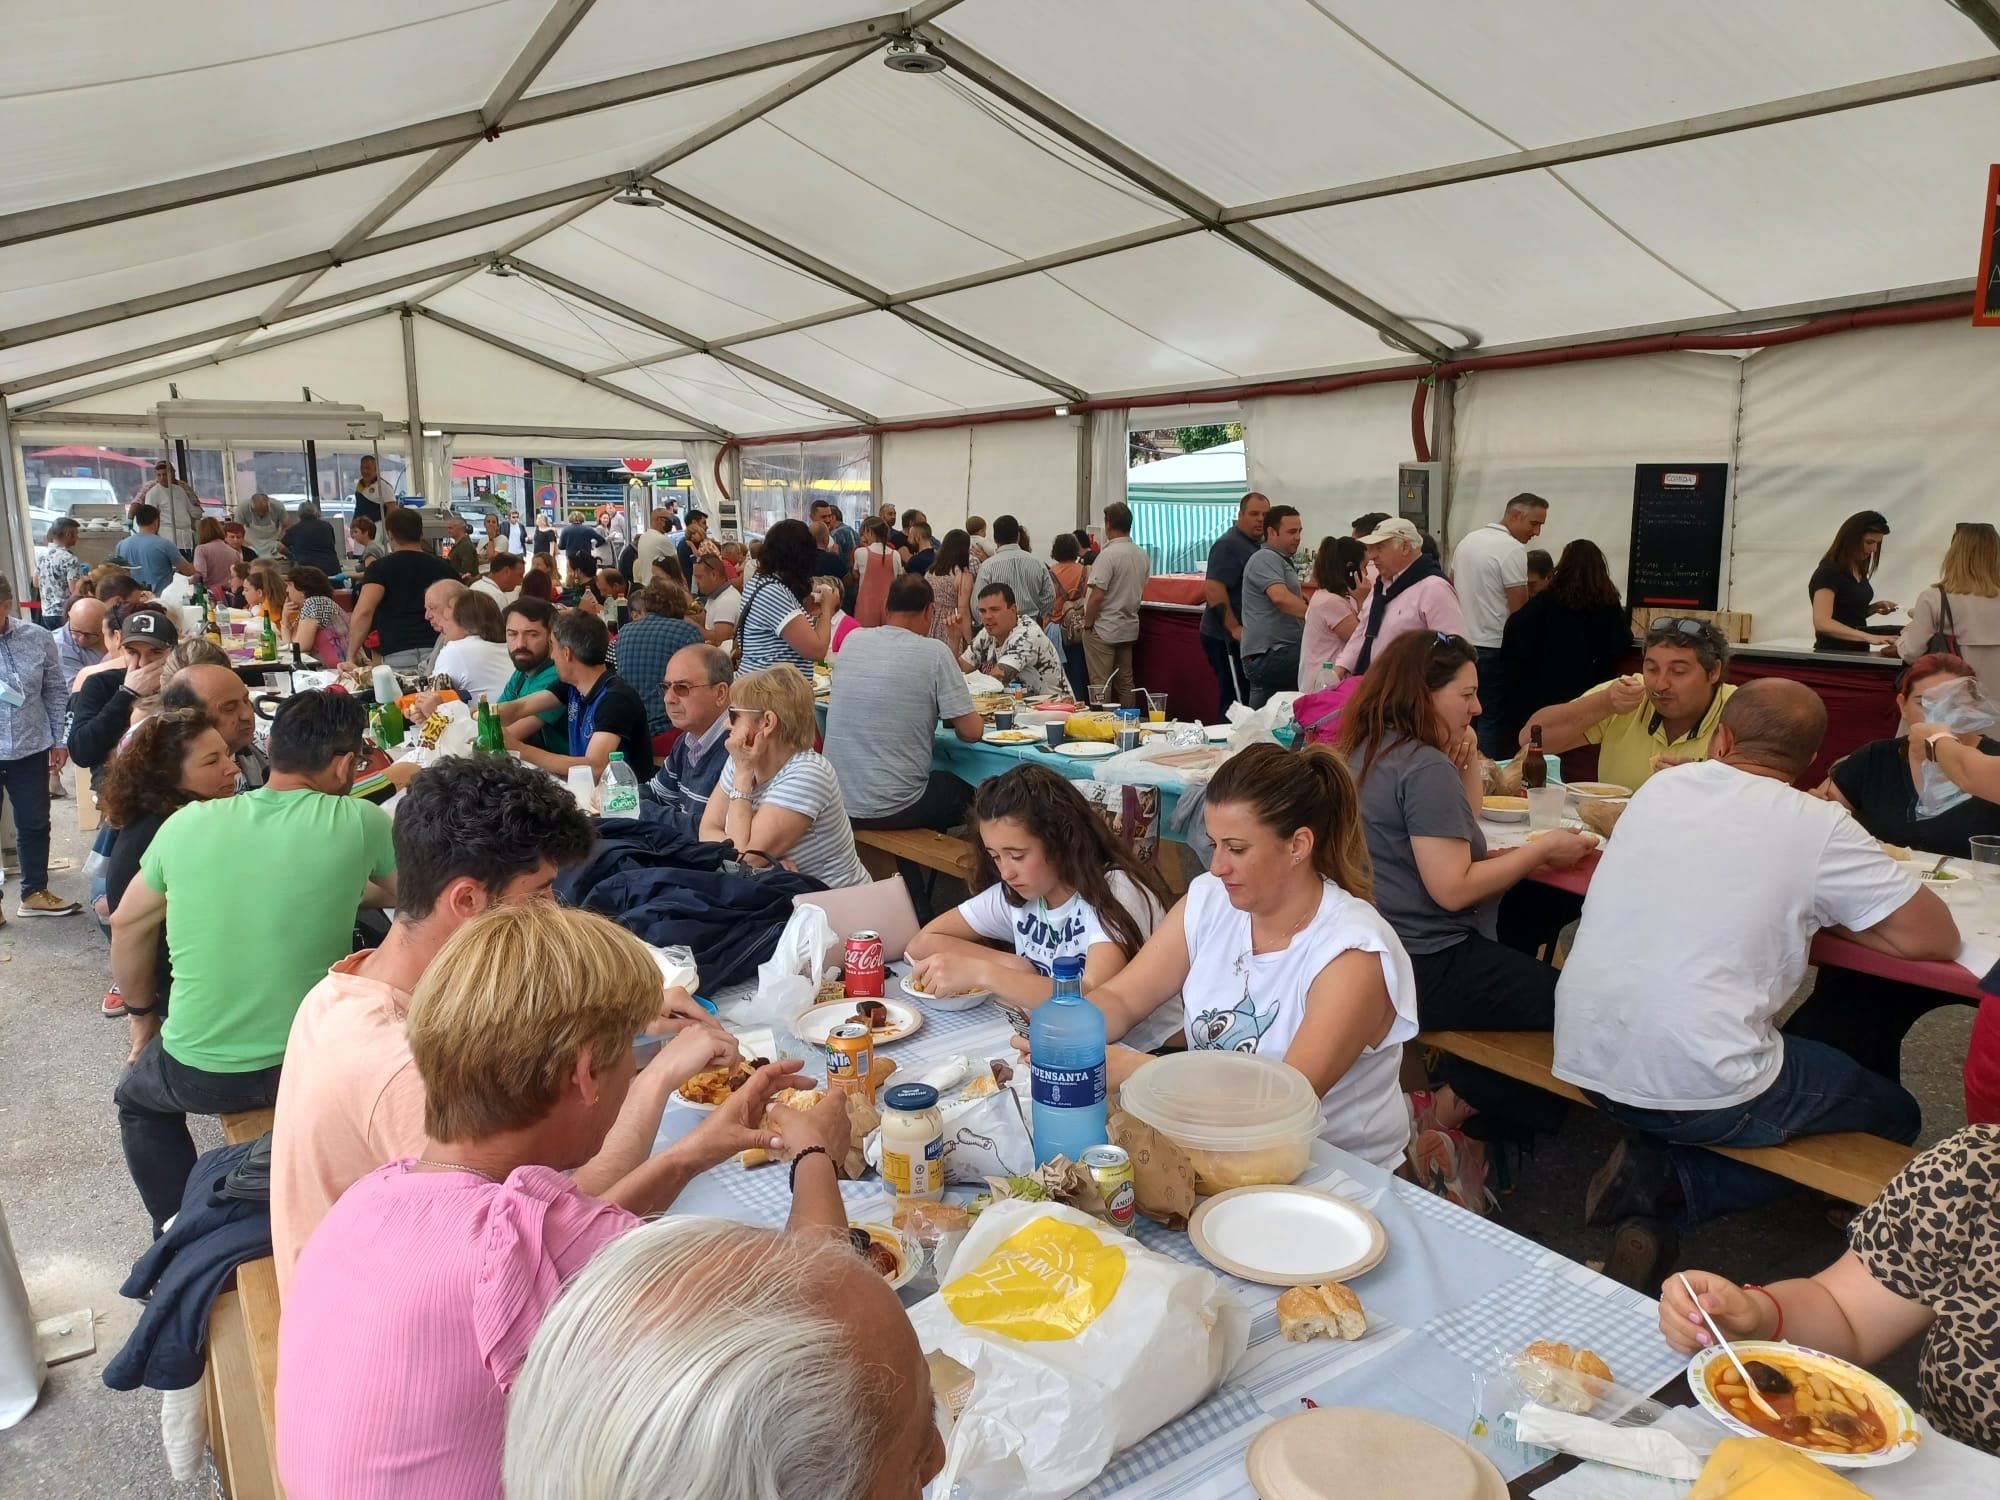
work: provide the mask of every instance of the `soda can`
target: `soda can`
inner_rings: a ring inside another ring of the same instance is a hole
[[[867,1025],[846,1022],[831,1029],[827,1041],[827,1078],[829,1087],[861,1096],[872,1103],[874,1095],[874,1081],[872,1032]]]
[[[1127,1151],[1115,1146],[1103,1145],[1086,1149],[1080,1163],[1089,1173],[1105,1206],[1102,1217],[1113,1227],[1125,1233],[1131,1233],[1136,1214],[1136,1192],[1134,1171]]]
[[[880,935],[873,931],[864,930],[853,933],[846,941],[844,963],[844,985],[847,998],[878,998],[884,995],[885,975],[884,946]]]

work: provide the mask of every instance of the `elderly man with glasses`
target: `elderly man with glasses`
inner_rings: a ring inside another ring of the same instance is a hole
[[[733,671],[728,653],[714,646],[698,644],[680,648],[668,661],[662,685],[667,717],[680,733],[653,780],[643,788],[645,797],[666,809],[673,821],[693,835],[699,828],[709,798],[728,759],[728,717]]]
[[[1635,790],[1664,766],[1704,760],[1724,706],[1736,689],[1723,681],[1729,652],[1726,639],[1714,625],[1698,618],[1665,615],[1653,618],[1645,640],[1641,674],[1608,681],[1576,699],[1529,714],[1519,741],[1524,747],[1539,725],[1543,750],[1557,754],[1587,743],[1600,746],[1599,779]]]

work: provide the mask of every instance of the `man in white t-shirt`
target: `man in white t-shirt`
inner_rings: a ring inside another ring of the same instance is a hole
[[[196,542],[199,524],[205,513],[192,487],[177,477],[170,461],[163,459],[155,465],[155,479],[140,490],[128,506],[128,517],[141,505],[150,505],[159,511],[162,519],[161,533],[176,547],[190,554]]]
[[[730,581],[726,563],[719,551],[698,554],[694,560],[692,581],[701,598],[704,611],[704,636],[709,645],[724,646],[733,638],[741,613],[743,600],[740,592]]]
[[[666,508],[654,510],[649,517],[647,530],[641,533],[634,544],[635,552],[633,576],[642,586],[652,580],[654,563],[662,558],[675,556],[675,546],[670,534],[671,514]]]
[[[1762,679],[1739,688],[1724,709],[1706,761],[1672,768],[1650,779],[1632,798],[1591,882],[1578,935],[1557,985],[1554,1072],[1639,1135],[1618,1148],[1591,1182],[1586,1222],[1644,1221],[1630,1237],[1671,1253],[1668,1214],[1692,1223],[1773,1199],[1788,1187],[1782,1180],[1703,1148],[1772,1146],[1798,1135],[1856,1130],[1911,1143],[1920,1129],[1919,1106],[1909,1093],[1826,1044],[1780,1034],[1773,1021],[1806,976],[1810,943],[1821,929],[1840,928],[1867,947],[1908,960],[1950,960],[1961,943],[1949,911],[1837,804],[1816,799],[1791,785],[1811,762],[1826,728],[1826,709],[1808,687],[1788,679]],[[1628,1285],[1655,1271],[1641,1260]]]
[[[1466,636],[1478,651],[1479,695],[1483,712],[1475,725],[1482,751],[1492,758],[1503,758],[1512,751],[1502,743],[1501,698],[1504,678],[1500,663],[1502,639],[1507,619],[1529,599],[1527,543],[1539,535],[1548,517],[1548,500],[1525,491],[1507,501],[1502,517],[1465,537],[1453,552],[1452,580],[1463,613]]]
[[[526,561],[522,556],[501,550],[490,557],[488,573],[471,584],[472,590],[484,593],[493,598],[497,608],[503,609],[519,596],[526,569]]]

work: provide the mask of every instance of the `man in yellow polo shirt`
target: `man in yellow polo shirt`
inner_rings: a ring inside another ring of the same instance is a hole
[[[1734,687],[1722,681],[1727,661],[1727,641],[1713,625],[1700,619],[1667,615],[1654,618],[1645,639],[1641,675],[1605,683],[1576,699],[1532,714],[1520,737],[1525,747],[1535,724],[1541,727],[1543,749],[1555,754],[1586,744],[1600,745],[1597,779],[1636,790],[1662,765],[1707,759],[1710,739]]]

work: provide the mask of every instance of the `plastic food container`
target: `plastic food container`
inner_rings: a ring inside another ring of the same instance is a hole
[[[1136,1071],[1121,1089],[1121,1108],[1181,1146],[1193,1161],[1196,1194],[1210,1195],[1241,1186],[1293,1183],[1310,1164],[1310,1144],[1322,1128],[1321,1102],[1305,1075],[1282,1061],[1246,1053],[1197,1050],[1160,1059]]]

